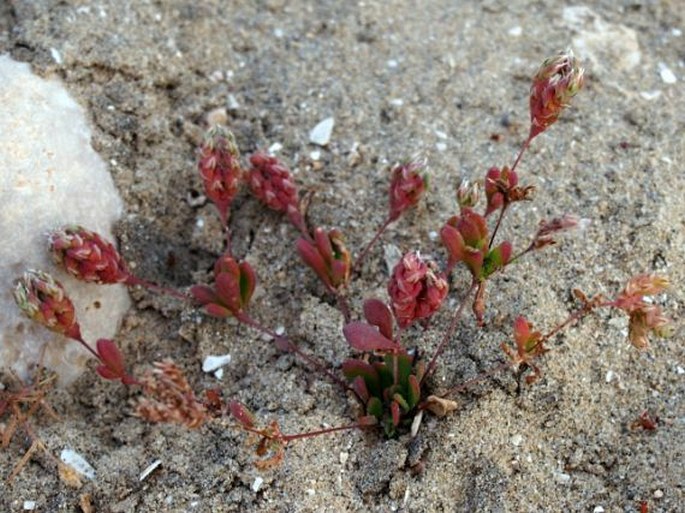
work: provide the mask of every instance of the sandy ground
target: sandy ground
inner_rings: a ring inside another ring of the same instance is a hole
[[[350,292],[356,312],[365,297],[384,294],[387,272],[382,248],[417,249],[442,257],[434,233],[455,210],[454,187],[459,178],[479,179],[489,166],[510,164],[527,131],[529,78],[543,57],[571,45],[588,60],[587,86],[558,124],[536,140],[519,170],[523,180],[539,188],[535,203],[516,207],[503,232],[523,245],[541,217],[573,212],[592,221],[588,229],[513,269],[492,285],[486,329],[464,320],[432,384],[437,388],[463,382],[501,360],[499,346],[519,313],[548,329],[571,309],[570,289],[612,294],[635,272],[666,271],[675,285],[663,304],[677,321],[683,306],[683,174],[685,113],[684,22],[679,2],[594,2],[591,10],[564,10],[564,2],[539,2],[387,1],[73,1],[11,0],[0,5],[0,50],[29,63],[39,75],[60,77],[93,119],[95,148],[105,158],[126,204],[126,215],[117,230],[123,254],[141,276],[181,288],[203,279],[221,249],[220,227],[211,205],[196,198],[202,187],[195,171],[195,150],[210,111],[222,107],[244,153],[280,143],[279,156],[293,168],[303,189],[317,191],[308,214],[312,224],[341,228],[357,252],[385,216],[387,164],[421,150],[429,159],[432,187],[428,199],[387,234]],[[544,379],[518,394],[513,376],[502,374],[458,397],[461,409],[446,419],[425,418],[418,438],[387,441],[371,433],[350,432],[290,445],[284,463],[276,470],[258,473],[241,434],[214,424],[193,432],[174,426],[146,424],[130,415],[132,392],[87,374],[67,390],[55,390],[49,398],[62,420],[38,419],[34,429],[53,454],[72,446],[94,466],[98,476],[77,491],[61,483],[52,460],[38,455],[0,495],[0,511],[22,511],[25,500],[36,501],[36,511],[79,511],[80,496],[90,494],[96,512],[206,512],[481,511],[486,512],[637,511],[645,500],[650,512],[683,511],[685,474],[685,360],[680,323],[672,340],[655,342],[651,351],[639,354],[625,342],[626,322],[617,315],[603,313],[564,333],[541,363]],[[219,385],[228,397],[239,397],[265,419],[277,419],[287,432],[348,423],[355,411],[336,389],[247,329],[207,318],[192,309],[142,291],[132,291],[135,304],[117,336],[136,372],[166,356],[182,364],[197,390]],[[349,354],[340,332],[341,317],[293,252],[294,230],[243,192],[236,201],[233,224],[235,252],[254,264],[261,283],[252,313],[270,326],[282,326],[306,348],[337,365]],[[308,131],[329,115],[336,119],[330,145],[321,149],[308,143]],[[205,355],[232,354],[222,382],[199,369]],[[413,332],[414,343],[430,351],[449,318],[444,311],[427,333]],[[27,446],[20,436],[0,456],[0,475],[6,477]],[[632,430],[629,425],[646,409],[660,418],[656,431]],[[158,458],[163,464],[141,483],[139,473]],[[418,476],[407,469],[420,459],[425,469]],[[455,298],[467,277],[457,274]]]

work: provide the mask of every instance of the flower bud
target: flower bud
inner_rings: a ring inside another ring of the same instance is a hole
[[[60,230],[56,230],[49,235],[49,248],[56,263],[79,280],[101,284],[110,284],[124,282],[130,277],[123,260],[114,245],[104,239],[98,234],[79,226],[67,226]]]
[[[402,328],[409,326],[416,320],[429,318],[439,309],[448,292],[448,284],[443,274],[438,270],[438,266],[432,261],[423,259],[418,252],[411,252],[406,254],[394,268],[388,287],[388,292],[390,296],[392,309],[398,324]]]
[[[200,149],[200,156],[198,164],[198,168],[207,197],[214,203],[218,210],[223,223],[227,223],[228,215],[228,209],[238,190],[241,174],[239,159],[239,153],[234,136],[231,132],[220,126],[216,125],[209,130]]]
[[[480,194],[480,187],[478,182],[470,182],[467,180],[462,180],[457,189],[456,195],[458,204],[461,211],[465,208],[471,208],[477,205]]]
[[[422,159],[415,159],[408,162],[398,165],[391,170],[392,175],[390,186],[390,218],[396,219],[407,209],[417,204],[427,187],[427,177],[419,173],[425,168],[425,161]]]
[[[314,270],[323,283],[331,290],[336,290],[346,285],[349,280],[351,265],[351,256],[344,244],[344,239],[340,230],[334,229],[326,234],[321,227],[315,229],[313,242],[301,236],[297,242],[297,249],[303,261]]]
[[[79,324],[76,319],[74,305],[67,296],[61,283],[45,272],[34,270],[28,270],[17,282],[13,293],[15,301],[18,306],[26,316],[51,330],[76,340],[82,340]]]
[[[201,304],[209,315],[222,318],[232,315],[239,317],[248,304],[256,287],[256,276],[250,265],[245,261],[239,263],[228,254],[224,254],[216,262],[214,268],[215,283],[213,288],[208,286],[198,285],[191,287],[190,292],[194,299]]]
[[[584,81],[584,71],[570,49],[544,61],[533,78],[530,95],[530,107],[531,125],[529,139],[533,138],[544,131],[557,120],[562,110],[569,105],[570,100],[582,88]]]
[[[251,168],[248,172],[247,179],[252,192],[259,200],[273,210],[285,213],[292,209],[298,209],[298,192],[291,172],[274,157],[269,156],[264,153],[256,153],[250,157]]]

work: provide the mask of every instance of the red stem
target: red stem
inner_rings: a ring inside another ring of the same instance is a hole
[[[126,286],[136,286],[138,285],[155,292],[163,294],[182,300],[187,300],[189,296],[177,290],[161,286],[149,281],[144,280],[129,273],[124,283]]]
[[[434,372],[437,362],[438,357],[440,356],[445,349],[456,328],[457,323],[461,316],[469,298],[479,283],[474,280],[466,294],[459,305],[443,338],[440,344],[436,350],[421,380],[420,387],[428,377]]]
[[[362,429],[367,426],[361,423],[357,423],[348,425],[335,427],[301,433],[286,435],[282,435],[281,439],[286,443],[294,440],[306,438],[337,432],[347,430],[357,429]]]
[[[371,240],[366,246],[360,255],[355,262],[353,266],[352,272],[354,273],[358,272],[361,268],[363,262],[372,248],[390,224],[396,220],[399,216],[389,216],[380,227],[374,236]]]
[[[272,330],[263,326],[243,312],[242,314],[235,317],[238,321],[259,331],[271,337],[277,342],[277,346],[282,349],[287,347],[287,351],[294,353],[310,365],[316,370],[324,374],[333,382],[341,387],[345,391],[351,390],[347,383],[342,380],[332,372],[321,362],[315,357],[304,352],[294,343],[284,336],[278,334]],[[360,397],[354,392],[355,396],[359,400],[361,404],[364,404]]]

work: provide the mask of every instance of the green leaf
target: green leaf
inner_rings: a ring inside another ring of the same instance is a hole
[[[410,375],[408,379],[407,396],[407,401],[410,409],[417,405],[420,399],[420,383],[418,379],[415,375]]]
[[[376,397],[371,397],[367,404],[366,410],[368,415],[372,415],[381,421],[383,414],[383,407],[382,403],[380,399]]]
[[[343,362],[342,369],[344,375],[351,383],[356,377],[361,376],[365,383],[369,393],[373,396],[380,397],[382,396],[382,389],[380,383],[380,378],[376,369],[368,363],[361,360],[352,359]]]

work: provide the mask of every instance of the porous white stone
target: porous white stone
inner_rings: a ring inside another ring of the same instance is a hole
[[[51,332],[23,316],[15,305],[11,292],[15,281],[28,267],[46,271],[62,282],[75,305],[84,338],[93,343],[99,338],[112,338],[129,304],[128,291],[121,285],[100,286],[78,282],[55,267],[47,253],[46,232],[67,224],[79,224],[110,239],[112,223],[122,214],[122,202],[104,163],[90,145],[91,134],[83,110],[70,96],[58,81],[43,79],[32,73],[27,65],[0,54],[0,241],[0,371],[10,368],[25,380],[39,361],[43,347],[42,365],[58,373],[63,383],[71,381],[79,374],[88,355],[79,345]]]

